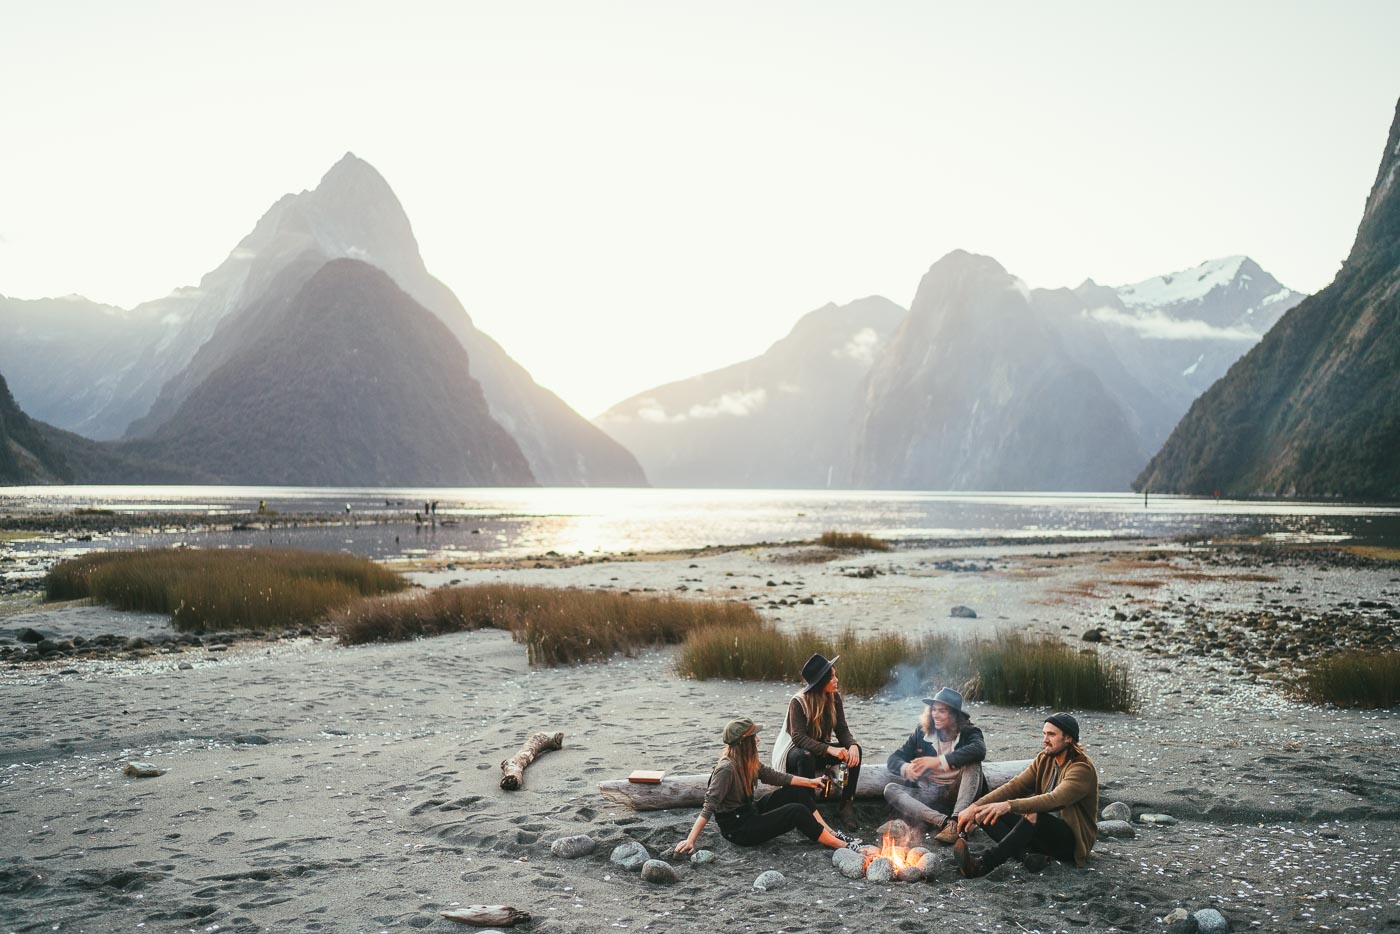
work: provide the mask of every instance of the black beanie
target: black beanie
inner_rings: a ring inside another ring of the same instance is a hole
[[[1054,725],[1077,743],[1080,737],[1078,721],[1070,714],[1062,712],[1057,712],[1046,718],[1043,722]]]

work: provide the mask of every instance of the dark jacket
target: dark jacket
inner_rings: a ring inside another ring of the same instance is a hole
[[[806,712],[801,697],[793,697],[790,701],[786,723],[793,745],[817,755],[824,754],[828,746],[834,745],[847,748],[856,743],[847,723],[841,693],[837,692],[834,697],[835,711],[834,733],[835,743],[832,736],[816,737],[811,734]]]
[[[986,757],[986,747],[982,731],[970,722],[959,727],[959,736],[953,751],[947,754],[946,760],[949,768],[957,768],[983,761]],[[926,736],[921,727],[916,727],[901,747],[889,756],[886,767],[895,777],[899,777],[903,767],[917,758],[925,756],[935,757],[940,754],[936,746]]]

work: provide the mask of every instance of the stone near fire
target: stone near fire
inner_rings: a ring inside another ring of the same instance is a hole
[[[884,883],[893,881],[895,877],[894,865],[891,860],[885,857],[875,857],[866,868],[866,879],[871,882]]]
[[[906,861],[912,864],[916,864],[926,855],[930,854],[932,851],[925,847],[921,846],[910,847],[906,855]]]
[[[921,857],[917,865],[918,865],[926,881],[933,881],[943,867],[944,859],[942,855],[930,852]]]
[[[918,882],[923,881],[924,877],[923,871],[918,864],[908,864],[896,870],[895,875],[896,879],[901,882]]]
[[[753,883],[754,890],[764,892],[784,886],[787,882],[786,877],[781,873],[775,870],[769,870],[760,874]]]
[[[1130,821],[1132,818],[1131,809],[1129,805],[1123,802],[1112,802],[1103,809],[1102,814],[1102,820],[1113,820]]]
[[[1098,822],[1098,831],[1100,836],[1119,838],[1135,838],[1135,830],[1131,824],[1123,820],[1106,820]]]
[[[882,839],[887,833],[896,845],[905,845],[912,832],[910,827],[904,820],[896,818],[885,822],[876,828],[876,837]]]
[[[861,853],[845,848],[833,851],[833,865],[846,877],[852,879],[859,879],[865,876],[865,858]]]

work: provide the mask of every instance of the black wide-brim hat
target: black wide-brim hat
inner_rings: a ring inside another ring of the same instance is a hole
[[[819,653],[812,655],[804,665],[802,671],[802,675],[807,684],[804,694],[825,683],[829,674],[840,656],[838,655],[829,660]]]

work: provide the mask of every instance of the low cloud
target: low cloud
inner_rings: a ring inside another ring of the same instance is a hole
[[[1217,340],[1251,342],[1259,341],[1259,335],[1250,330],[1241,328],[1220,328],[1203,321],[1193,319],[1183,320],[1175,319],[1157,310],[1138,314],[1130,314],[1111,307],[1101,307],[1085,313],[1098,322],[1135,331],[1142,337],[1161,340]]]
[[[643,400],[637,411],[637,415],[641,420],[658,424],[682,422],[688,419],[709,419],[721,416],[744,417],[764,406],[768,394],[764,388],[726,393],[711,401],[692,405],[684,412],[668,413],[663,405],[653,399]]]
[[[846,358],[869,365],[873,363],[874,355],[879,343],[879,336],[873,328],[866,327],[858,331],[841,347],[832,351],[832,356],[838,359]]]

